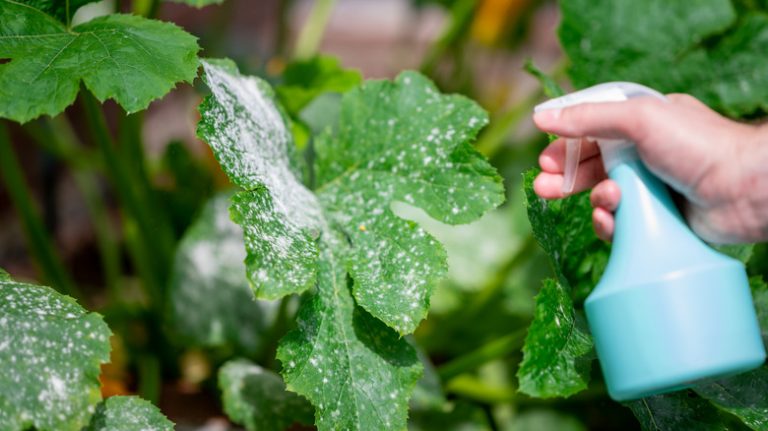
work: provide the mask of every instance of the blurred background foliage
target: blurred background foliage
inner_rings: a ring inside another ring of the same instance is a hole
[[[547,138],[533,129],[529,113],[544,96],[540,83],[522,68],[529,59],[562,84],[567,66],[555,32],[560,18],[557,2],[545,0],[227,0],[197,10],[176,2],[105,0],[80,9],[74,21],[117,10],[152,15],[176,23],[200,38],[201,57],[231,57],[245,74],[259,75],[273,84],[290,120],[297,145],[302,147],[337,115],[340,94],[366,78],[391,78],[403,69],[418,69],[432,78],[443,91],[463,93],[489,110],[492,120],[476,144],[504,176],[508,202],[471,225],[452,227],[431,220],[422,211],[400,204],[393,209],[403,217],[417,221],[444,244],[449,255],[450,273],[435,292],[429,317],[411,339],[428,366],[411,402],[410,427],[415,430],[577,430],[640,429],[631,411],[608,399],[596,367],[590,388],[568,399],[534,399],[517,392],[516,372],[541,281],[553,271],[534,239],[526,216],[521,174],[533,165]],[[105,367],[102,380],[104,395],[137,393],[154,402],[182,429],[224,430],[234,426],[225,419],[216,379],[220,365],[234,357],[246,358],[274,371],[277,340],[289,330],[297,305],[296,298],[275,302],[252,302],[243,267],[242,231],[227,218],[226,205],[230,186],[207,146],[195,139],[196,108],[206,90],[197,80],[195,86],[183,85],[142,113],[126,116],[112,101],[105,104],[106,128],[117,137],[116,156],[126,167],[132,193],[125,197],[111,180],[111,171],[88,131],[70,125],[84,124],[88,103],[73,104],[62,117],[41,119],[24,126],[9,125],[21,175],[6,177],[0,195],[0,265],[18,279],[37,280],[72,292],[86,308],[103,313],[114,332],[112,362]],[[583,300],[604,265],[605,254],[596,253],[568,270],[576,280],[574,298]],[[43,231],[38,233],[26,218],[38,215]],[[759,2],[739,1],[740,9],[761,8]],[[20,187],[30,188],[26,198],[12,194]],[[754,255],[767,260],[765,248],[757,247]],[[768,265],[756,263],[752,273],[764,272]]]

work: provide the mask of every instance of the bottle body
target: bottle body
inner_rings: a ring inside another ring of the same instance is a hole
[[[649,172],[638,158],[613,166],[608,174],[621,187],[622,199],[616,214],[616,227],[610,259],[602,278],[585,302],[586,313],[610,395],[617,400],[628,400],[684,388],[698,381],[733,374],[755,368],[765,361],[765,352],[744,266],[738,261],[713,250],[692,232],[676,208],[665,185]]]

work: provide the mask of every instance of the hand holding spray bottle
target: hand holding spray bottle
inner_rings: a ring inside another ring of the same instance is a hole
[[[621,188],[622,198],[615,215],[616,225],[610,259],[601,280],[584,303],[587,317],[610,396],[616,400],[623,401],[686,388],[698,382],[746,371],[761,366],[766,356],[744,266],[738,261],[715,251],[693,233],[675,206],[667,188],[641,161],[634,144],[630,141],[589,138],[598,142],[606,172]],[[559,109],[584,103],[617,102],[637,97],[655,97],[666,101],[663,95],[649,88],[634,83],[614,82],[602,84],[551,100],[537,106],[535,110]],[[580,154],[580,139],[566,139],[566,156],[564,192],[573,191]]]

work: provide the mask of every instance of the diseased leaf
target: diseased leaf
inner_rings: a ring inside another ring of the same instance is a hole
[[[18,3],[27,5],[54,17],[62,22],[68,22],[78,9],[82,6],[86,4],[95,2],[100,0],[14,0]]]
[[[130,113],[146,108],[151,101],[163,96],[179,82],[192,80],[196,76],[198,47],[195,38],[173,24],[141,18],[137,16],[116,14],[100,17],[70,29],[37,9],[8,0],[0,0],[0,57],[11,61],[0,65],[0,117],[23,123],[44,114],[55,116],[73,102],[79,90],[81,81],[101,101],[113,99]]]
[[[352,245],[344,259],[354,282],[353,292],[358,304],[402,334],[412,332],[426,314],[433,285],[446,273],[445,252],[439,244],[421,228],[394,215],[389,207],[393,201],[402,201],[422,209],[433,218],[449,224],[469,223],[504,201],[503,188],[500,177],[481,155],[471,147],[470,142],[487,122],[486,113],[471,100],[455,95],[441,95],[430,81],[416,73],[404,72],[394,81],[372,81],[344,95],[337,133],[333,136],[328,132],[315,141],[317,194],[333,226],[343,232]]]
[[[591,358],[585,357],[592,349],[593,344],[590,335],[586,333],[577,320],[569,294],[565,288],[552,279],[545,280],[542,288],[536,299],[536,308],[534,318],[528,331],[523,349],[523,359],[517,374],[520,384],[520,391],[532,396],[544,398],[559,396],[569,396],[586,388],[589,380]]]
[[[566,282],[573,290],[572,296],[577,303],[583,301],[597,283],[608,260],[610,246],[595,236],[591,221],[592,208],[589,202],[589,193],[582,193],[560,200],[546,200],[537,196],[533,189],[533,182],[539,171],[533,168],[524,174],[524,186],[528,215],[535,238],[550,258],[555,272],[561,284]]]
[[[6,277],[0,279],[0,370],[0,429],[12,431],[33,428],[43,431],[55,431],[80,430],[88,421],[101,397],[99,379],[100,365],[109,361],[111,332],[99,315],[87,312],[72,299],[46,287],[15,282]]]
[[[360,308],[356,307],[348,286],[347,275],[342,263],[329,249],[324,249],[319,264],[317,293],[307,298],[300,308],[297,319],[298,328],[281,340],[277,356],[282,363],[284,376],[289,389],[306,396],[316,407],[316,425],[322,430],[354,429],[358,430],[403,429],[406,423],[408,400],[421,373],[422,367],[413,348],[394,331]],[[330,247],[341,246],[330,241]]]
[[[703,0],[683,2],[671,2],[663,0],[599,0],[568,0],[560,3],[563,18],[559,33],[562,45],[571,61],[570,76],[576,87],[584,87],[606,81],[625,80],[645,84],[664,92],[686,92],[694,95],[713,107],[735,116],[746,114],[768,107],[768,64],[763,60],[768,52],[768,17],[760,13],[749,13],[738,19],[732,4],[729,0]]]
[[[728,429],[725,420],[713,406],[705,400],[687,391],[680,391],[671,393],[649,397],[626,403],[635,415],[644,431],[674,431],[685,430],[708,431],[724,431]]]
[[[234,422],[244,425],[248,431],[283,431],[295,422],[312,425],[314,410],[307,400],[287,390],[281,377],[271,371],[262,368],[246,360],[234,360],[226,363],[219,371],[219,387],[222,392],[222,400],[225,412]]]
[[[752,276],[749,280],[751,290],[758,320],[762,335],[764,341],[768,339],[768,286],[761,276]]]
[[[231,69],[206,60],[202,62],[205,71],[204,78],[212,93],[200,106],[201,119],[198,125],[198,135],[210,145],[217,159],[232,182],[246,190],[233,196],[232,219],[244,228],[247,255],[246,262],[247,273],[258,298],[272,299],[306,290],[314,283],[317,257],[316,239],[325,223],[320,205],[313,193],[301,183],[290,156],[293,148],[292,138],[285,125],[284,119],[274,103],[272,90],[266,83],[256,78],[233,74]]]
[[[768,430],[768,389],[768,368],[764,366],[753,371],[726,378],[697,385],[694,389],[700,396],[708,400],[717,407],[738,417],[752,429],[760,431]]]
[[[360,84],[362,80],[362,75],[358,70],[344,69],[336,58],[328,56],[320,56],[309,59],[296,61],[288,64],[282,76],[283,80],[275,89],[281,104],[292,116],[297,117],[304,107],[321,94],[326,93],[343,93]]]
[[[262,337],[270,327],[276,308],[273,302],[255,300],[245,274],[245,254],[242,228],[230,220],[228,210],[231,193],[220,193],[208,202],[197,220],[189,228],[180,242],[175,257],[169,288],[172,307],[172,315],[168,323],[182,339],[194,346],[215,347],[228,346],[249,354],[255,354],[262,346]]]
[[[90,424],[84,431],[174,431],[174,424],[163,415],[158,408],[148,401],[135,396],[112,396],[104,401],[98,406]]]
[[[316,408],[317,423],[321,429],[399,429],[405,426],[407,402],[422,369],[411,347],[385,324],[404,334],[411,332],[425,316],[432,287],[445,270],[445,253],[438,243],[415,224],[396,217],[389,207],[396,201],[404,201],[426,210],[431,216],[452,224],[472,221],[503,201],[503,189],[496,171],[468,144],[487,120],[484,111],[463,96],[441,96],[427,79],[415,73],[402,73],[395,82],[370,82],[343,95],[338,125],[315,140],[315,192],[304,186],[294,160],[292,137],[267,85],[255,78],[241,76],[228,68],[204,61],[205,78],[213,94],[201,106],[198,134],[208,142],[231,180],[246,190],[235,195],[231,209],[233,219],[244,228],[249,278],[260,297],[277,297],[317,287],[299,310],[300,327],[282,341],[278,352],[287,386],[308,398]],[[354,281],[351,297],[348,273]]]

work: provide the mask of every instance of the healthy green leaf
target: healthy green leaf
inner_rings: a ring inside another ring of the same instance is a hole
[[[584,331],[577,320],[568,291],[554,280],[545,280],[542,288],[536,299],[536,307],[534,319],[529,329],[523,349],[523,359],[517,374],[520,384],[520,391],[532,396],[544,398],[559,396],[569,396],[586,388],[590,375],[591,358],[585,357],[592,349],[593,344],[589,334]]]
[[[174,424],[170,421],[150,402],[135,396],[112,396],[104,401],[98,406],[90,424],[84,431],[174,431]]]
[[[4,270],[5,269],[0,268],[0,281],[10,281],[11,279],[10,275]]]
[[[256,78],[240,76],[229,69],[204,60],[205,79],[213,94],[201,106],[198,134],[208,142],[229,178],[246,190],[235,195],[231,211],[234,220],[244,228],[249,278],[260,297],[278,297],[317,285],[317,291],[300,307],[300,328],[282,341],[279,353],[288,387],[307,397],[317,407],[317,421],[322,429],[353,428],[361,429],[402,428],[405,423],[407,400],[422,369],[411,347],[377,319],[405,334],[412,331],[426,314],[431,290],[445,269],[445,253],[438,243],[419,227],[394,215],[389,206],[395,201],[405,201],[426,210],[433,217],[452,224],[474,220],[503,200],[503,189],[497,173],[468,143],[487,120],[481,108],[461,96],[441,96],[430,82],[416,73],[404,73],[394,82],[373,82],[344,94],[336,135],[330,130],[315,142],[317,188],[313,193],[301,183],[294,159],[291,135],[267,85]],[[349,274],[354,281],[354,300],[347,284]]]
[[[80,7],[86,4],[98,1],[99,0],[18,0],[14,0],[18,3],[27,5],[54,17],[62,22],[68,22]]]
[[[228,209],[231,193],[220,193],[208,202],[197,220],[186,232],[177,249],[169,287],[172,307],[172,317],[168,322],[179,336],[192,345],[210,347],[230,346],[249,354],[255,354],[262,346],[262,338],[268,330],[275,313],[275,304],[267,301],[255,301],[245,274],[245,255],[242,229],[230,220]]]
[[[202,8],[206,6],[223,3],[224,0],[167,0],[170,1],[179,3],[183,3],[196,8]]]
[[[768,17],[760,13],[749,13],[738,18],[733,6],[729,0],[704,0],[681,2],[658,0],[635,1],[631,0],[568,0],[560,3],[563,18],[560,30],[560,40],[571,61],[570,75],[576,87],[583,87],[606,81],[623,80],[638,82],[653,87],[662,92],[689,92],[709,105],[735,116],[751,113],[758,109],[766,110],[768,104],[768,64],[763,60],[768,52]]]
[[[244,425],[248,431],[283,431],[295,422],[312,425],[314,410],[307,400],[291,392],[286,391],[285,383],[278,375],[246,360],[234,360],[226,363],[219,371],[219,387],[222,392],[222,400],[225,412],[234,422]]]
[[[587,429],[580,421],[573,417],[562,413],[556,410],[536,409],[529,410],[515,416],[509,425],[503,428],[504,431],[587,431]]]
[[[413,348],[395,332],[356,305],[348,286],[347,275],[342,263],[331,250],[325,249],[319,262],[318,291],[304,301],[298,313],[298,329],[290,333],[281,341],[277,356],[283,366],[283,374],[289,389],[306,396],[316,407],[316,425],[322,430],[354,429],[358,430],[403,429],[406,423],[408,399],[422,371],[422,367]],[[332,247],[341,245],[330,243]]]
[[[705,400],[687,391],[680,391],[672,393],[645,398],[625,404],[632,410],[644,431],[674,431],[685,430],[708,431],[724,431],[729,429],[726,425],[724,419],[714,407]]]
[[[321,94],[330,92],[343,93],[360,84],[362,77],[359,71],[342,68],[337,58],[326,56],[319,56],[305,60],[299,60],[288,64],[283,74],[283,81],[275,89],[281,105],[293,116],[298,116],[304,107]]]
[[[0,379],[0,430],[22,430],[32,427],[42,431],[80,430],[88,421],[101,397],[99,380],[100,364],[108,362],[109,358],[111,332],[99,315],[87,312],[71,298],[62,295],[47,287],[14,282],[7,277],[0,277]]]
[[[530,59],[524,64],[524,69],[538,80],[543,89],[545,95],[550,98],[554,98],[559,97],[565,94],[565,92],[557,82],[551,77],[542,71]]]
[[[81,81],[100,100],[113,99],[129,113],[146,108],[151,101],[163,96],[181,81],[190,81],[196,76],[198,47],[195,38],[174,25],[130,15],[110,15],[98,18],[70,29],[37,9],[9,0],[0,0],[0,59],[11,59],[8,63],[0,65],[0,117],[24,123],[43,114],[56,115],[73,102],[79,90]]]
[[[695,392],[719,408],[736,416],[751,428],[760,431],[768,430],[768,399],[766,395],[768,391],[768,369],[764,366],[756,370],[731,377],[698,385],[694,388]]]

